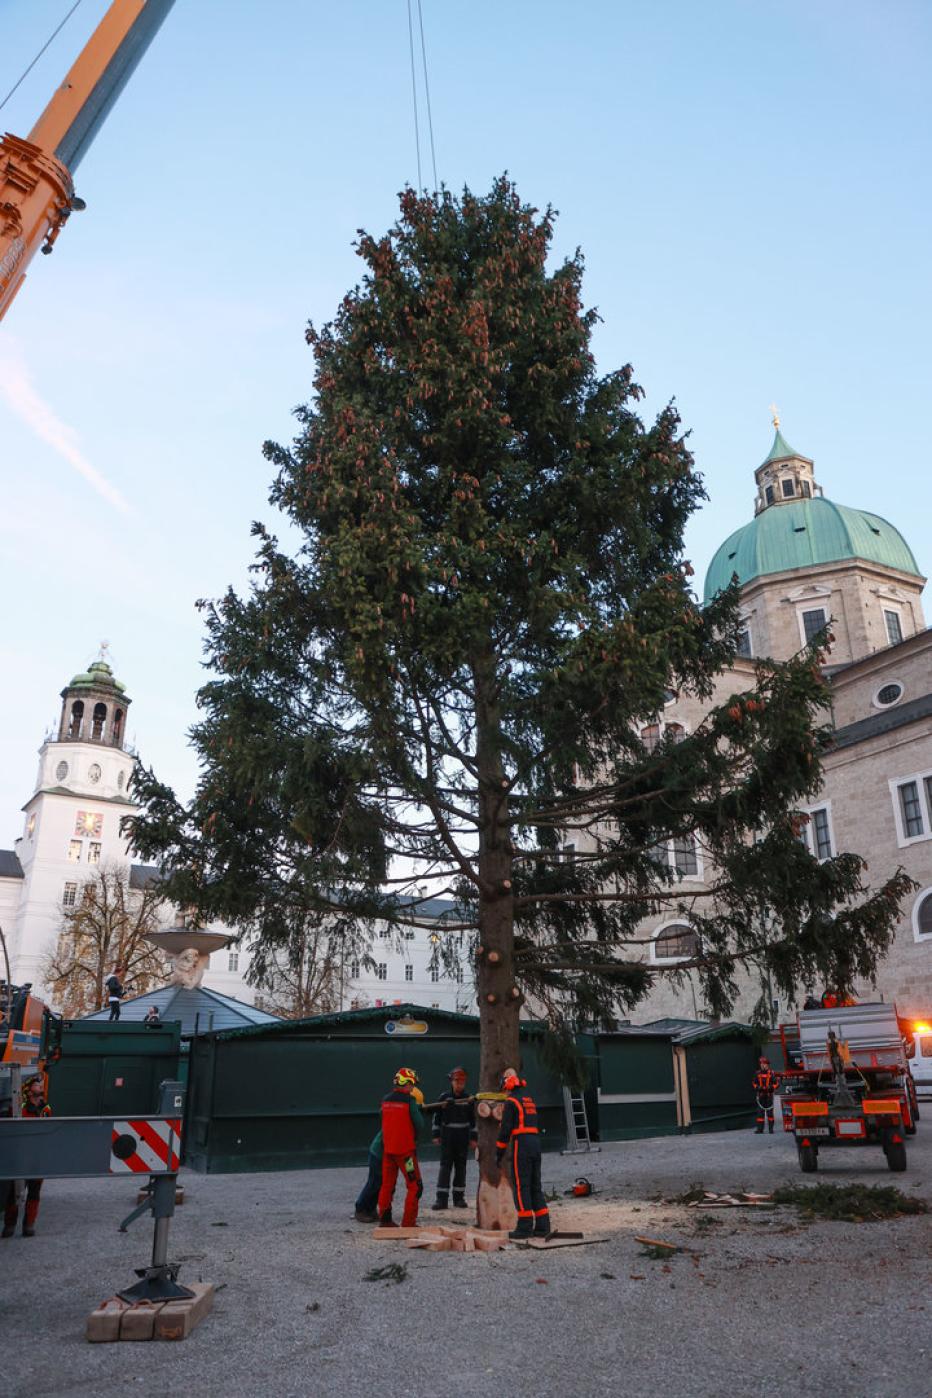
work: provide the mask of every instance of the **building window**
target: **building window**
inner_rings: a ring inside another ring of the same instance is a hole
[[[350,965],[350,975],[351,979],[358,979],[360,975],[360,962],[357,960],[353,960]]]
[[[802,611],[801,618],[805,643],[810,644],[818,633],[825,627],[827,619],[825,610],[821,607]]]
[[[903,635],[901,619],[899,612],[885,608],[883,613],[888,643],[892,645],[899,644],[903,639]]]
[[[413,940],[415,937],[415,930],[410,928],[405,930],[403,935],[406,940]]]
[[[430,969],[430,979],[433,984],[439,982],[440,977],[440,973],[438,968],[435,966]]]
[[[898,682],[891,682],[881,687],[874,696],[873,703],[875,707],[888,707],[898,702],[904,693],[903,685]]]
[[[239,962],[239,952],[233,951],[228,953],[228,972],[238,972]]]
[[[701,877],[702,871],[695,836],[687,835],[659,842],[651,850],[653,857],[672,870],[680,878],[688,877],[692,878]]]
[[[387,980],[387,963],[378,963],[376,967],[376,978],[383,981]]]
[[[119,746],[121,742],[124,716],[124,710],[118,707],[115,711],[111,733],[111,741],[114,746]]]
[[[806,847],[820,862],[833,857],[835,852],[830,815],[830,803],[823,806],[810,808],[803,813],[809,815],[809,823],[801,826],[799,838]]]
[[[686,731],[683,724],[672,722],[665,725],[665,735],[670,738],[675,742],[680,742],[686,737]]]
[[[576,846],[575,842],[566,842],[560,849],[558,853],[558,858],[559,862],[567,862],[571,863],[575,860],[576,854]]]
[[[457,965],[454,972],[454,979],[459,984],[463,984],[464,975],[463,968],[459,965]]]
[[[775,494],[773,485],[767,485],[765,489],[765,498],[767,505],[774,504]]]
[[[661,727],[659,723],[653,723],[644,727],[641,731],[640,736],[641,740],[648,752],[653,752],[659,744],[661,737]]]
[[[73,908],[76,904],[78,886],[76,882],[65,882],[62,897],[62,906],[65,908]]]
[[[674,923],[662,929],[656,937],[652,945],[652,952],[654,961],[668,961],[688,959],[699,954],[699,940],[696,931],[686,923]]]
[[[413,982],[413,966],[410,964],[405,964],[405,982]]]
[[[803,479],[800,484],[803,496],[807,498],[811,498],[811,491],[809,483],[807,480]]]
[[[781,483],[782,489],[783,498],[789,498],[795,496],[795,482],[791,479],[783,479]]]
[[[92,865],[96,865],[100,863],[101,851],[101,844],[97,842],[90,842],[88,850],[88,858],[87,862]]]
[[[921,836],[925,830],[918,782],[910,781],[899,786],[899,794],[904,834],[907,839]]]
[[[738,657],[750,658],[752,655],[751,637],[749,628],[746,624],[740,627],[738,634],[736,653]]]
[[[68,850],[68,862],[80,862],[82,850],[82,840],[70,840]]]
[[[379,936],[383,940],[389,940],[391,933],[389,926],[383,926],[380,930]]]
[[[914,936],[917,941],[932,939],[932,889],[925,889],[916,900],[913,909],[913,924]]]

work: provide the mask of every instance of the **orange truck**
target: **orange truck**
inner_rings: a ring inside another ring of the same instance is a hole
[[[786,1069],[782,1076],[783,1129],[795,1137],[801,1171],[816,1172],[822,1149],[852,1146],[881,1146],[891,1171],[901,1172],[907,1169],[905,1137],[914,1133],[917,1114],[915,1092],[907,1061],[907,1050],[895,1006],[882,1003],[866,1003],[800,1011],[795,1024],[781,1026],[780,1033]]]
[[[26,139],[7,133],[0,142],[0,320],[21,287],[35,252],[50,253],[70,214],[86,207],[74,190],[74,172],[172,6],[175,0],[114,0]]]

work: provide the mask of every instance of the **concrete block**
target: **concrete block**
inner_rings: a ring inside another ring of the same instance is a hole
[[[215,1288],[213,1284],[191,1283],[188,1288],[195,1293],[194,1298],[164,1303],[155,1319],[154,1336],[155,1340],[181,1340],[186,1338],[191,1332],[209,1313],[212,1308]]]
[[[129,1308],[127,1303],[116,1297],[111,1297],[101,1303],[88,1317],[86,1329],[86,1339],[90,1342],[114,1342],[120,1339],[120,1327],[122,1314]]]
[[[141,1301],[127,1307],[121,1316],[119,1337],[121,1341],[143,1341],[152,1339],[155,1321],[163,1303],[156,1303]]]

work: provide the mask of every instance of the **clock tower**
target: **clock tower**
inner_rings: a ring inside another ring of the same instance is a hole
[[[23,809],[26,823],[15,848],[23,874],[22,893],[10,941],[15,982],[31,981],[39,986],[43,960],[61,932],[63,914],[76,905],[82,885],[94,878],[98,867],[104,864],[129,866],[130,849],[121,829],[122,819],[136,810],[127,792],[136,758],[125,747],[126,721],[130,701],[123,685],[114,675],[103,645],[99,658],[72,679],[61,692],[62,705],[57,730],[41,744],[35,790]]]

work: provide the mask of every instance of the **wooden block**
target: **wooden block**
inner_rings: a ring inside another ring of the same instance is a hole
[[[426,1250],[435,1251],[454,1251],[454,1241],[449,1238],[441,1238],[436,1241],[427,1244]]]
[[[470,1232],[465,1235],[463,1242],[463,1247],[465,1252],[476,1252],[476,1240],[474,1235]]]
[[[489,1253],[504,1249],[510,1244],[507,1235],[501,1234],[496,1238],[476,1235],[474,1241],[476,1251]]]
[[[419,1236],[425,1231],[438,1232],[438,1228],[432,1227],[428,1230],[421,1229],[416,1225],[412,1227],[387,1227],[375,1226],[368,1235],[373,1238],[388,1241],[399,1241]]]
[[[135,1341],[152,1340],[155,1320],[164,1303],[156,1303],[141,1301],[129,1306],[122,1314],[120,1325],[120,1340]]]
[[[427,1247],[431,1243],[438,1242],[443,1240],[439,1233],[431,1232],[424,1230],[420,1236],[406,1239],[405,1242],[406,1247],[410,1249],[418,1249]]]
[[[129,1309],[128,1304],[117,1297],[111,1297],[101,1303],[88,1317],[86,1329],[86,1339],[91,1342],[114,1342],[120,1339],[120,1326],[122,1313]]]
[[[181,1340],[187,1337],[191,1332],[209,1313],[212,1307],[215,1289],[213,1284],[191,1283],[189,1287],[195,1294],[193,1298],[169,1302],[164,1304],[155,1319],[154,1336],[155,1340]]]

